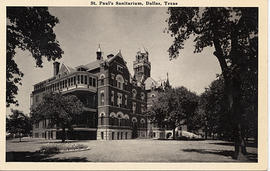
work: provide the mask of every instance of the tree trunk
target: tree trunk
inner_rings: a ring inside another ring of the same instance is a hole
[[[233,129],[234,135],[233,133],[234,139],[234,143],[235,149],[233,158],[239,160],[247,161],[247,157],[245,157],[246,153],[246,144],[244,138],[242,123],[242,113],[243,111],[241,107],[240,97],[241,93],[240,95],[241,88],[240,90],[240,84],[239,80],[235,79],[238,77],[235,77],[232,81],[231,86],[229,86],[227,85],[229,89],[228,93],[229,105],[229,109],[231,114],[231,118],[233,123]]]
[[[64,126],[62,129],[62,143],[64,143],[66,139],[66,132]]]
[[[175,128],[173,128],[172,132],[173,130],[173,140],[177,139],[175,137]]]
[[[19,133],[19,142],[21,142],[21,133]]]

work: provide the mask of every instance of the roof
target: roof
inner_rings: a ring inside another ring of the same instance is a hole
[[[144,84],[145,82],[145,88],[146,90],[150,90],[152,86],[158,87],[156,86],[158,86],[158,82],[153,79],[152,77],[148,77],[145,81]]]
[[[102,60],[97,60],[92,62],[91,62],[85,65],[84,66],[88,69],[92,70],[100,67],[100,64]]]

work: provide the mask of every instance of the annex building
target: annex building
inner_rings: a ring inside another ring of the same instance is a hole
[[[155,95],[165,87],[163,86],[169,86],[169,81],[161,83],[156,82],[151,76],[151,64],[149,60],[149,52],[143,48],[137,52],[133,63],[134,75],[132,76],[127,67],[126,62],[120,51],[116,54],[109,54],[105,57],[99,46],[96,53],[96,60],[87,64],[78,66],[74,68],[58,62],[53,62],[53,73],[52,77],[45,80],[34,85],[34,90],[31,94],[31,108],[36,106],[42,100],[42,96],[47,92],[60,92],[65,95],[70,94],[76,95],[84,105],[83,113],[75,118],[72,122],[73,132],[67,132],[67,139],[88,139],[109,140],[122,139],[143,138],[152,137],[156,138],[163,137],[164,132],[158,128],[154,127],[148,120],[146,113],[147,107],[152,106],[152,100],[157,96]],[[38,138],[57,139],[61,137],[61,131],[56,126],[52,127],[48,127],[49,118],[33,125],[33,137]]]

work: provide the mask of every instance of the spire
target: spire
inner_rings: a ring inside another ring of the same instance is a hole
[[[100,43],[99,45],[96,53],[97,57],[97,60],[101,60],[102,58],[102,54],[100,46]]]
[[[169,80],[168,71],[167,73],[167,79],[165,83],[164,81],[164,85],[165,89],[170,89],[171,87],[170,82],[169,84]]]
[[[97,52],[101,52],[101,50],[100,43],[97,50]]]

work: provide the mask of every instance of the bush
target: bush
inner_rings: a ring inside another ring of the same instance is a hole
[[[60,150],[59,147],[55,146],[43,146],[40,148],[40,152],[46,154],[52,154],[59,153]]]
[[[81,144],[76,144],[66,143],[62,144],[50,143],[46,145],[41,147],[39,151],[42,153],[47,154],[53,154],[61,152],[72,151],[80,150],[85,149],[89,148],[88,147],[88,146]]]

